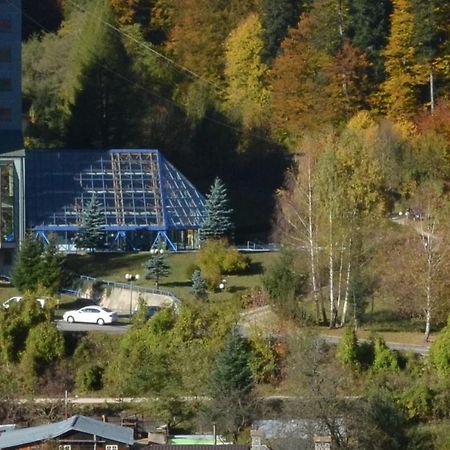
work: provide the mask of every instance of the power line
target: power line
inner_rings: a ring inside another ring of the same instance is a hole
[[[145,92],[151,96],[171,105],[180,111],[186,114],[186,109],[175,101],[148,89],[147,87],[137,82],[118,72],[114,69],[101,62],[99,66],[119,78]],[[242,131],[239,127],[234,126],[207,115],[202,117],[207,121],[223,127],[238,133]],[[9,4],[22,13],[26,17],[42,29],[48,33],[53,33],[33,17],[23,11],[9,0],[6,0]],[[261,141],[271,144],[274,142],[268,140],[264,137],[253,133],[249,133],[249,135]],[[180,67],[179,65],[163,55],[160,55],[164,59]],[[98,55],[87,47],[87,52],[94,56]],[[159,55],[159,53],[150,47],[144,45],[144,48],[151,50]],[[121,31],[109,23],[111,28],[120,33]],[[86,13],[86,11],[76,5],[81,12]],[[202,80],[214,86],[216,86],[207,80]],[[133,39],[135,42],[143,44],[141,42]],[[101,21],[107,26],[108,22]],[[72,0],[66,0],[73,4]],[[200,76],[196,75],[194,76],[198,77]]]
[[[66,0],[80,11],[93,17],[108,27],[121,35],[126,37],[140,46],[146,50],[151,52],[167,62],[172,65],[179,70],[187,73],[193,77],[198,79],[203,82],[210,85],[220,92],[224,91],[216,84],[209,80],[208,80],[192,70],[178,63],[172,59],[165,55],[159,52],[149,45],[137,39],[133,36],[105,20],[93,14],[88,10],[82,7],[75,2],[71,0]]]

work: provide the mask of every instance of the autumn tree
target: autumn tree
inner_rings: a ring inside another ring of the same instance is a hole
[[[241,115],[244,124],[250,125],[261,122],[264,110],[268,102],[269,93],[267,83],[268,68],[262,60],[263,45],[262,36],[262,27],[257,14],[252,14],[241,23],[238,28],[232,31],[225,43],[226,52],[225,57],[225,74],[227,81],[227,103],[231,112],[236,111]]]
[[[413,38],[414,26],[414,17],[411,11],[411,5],[410,0],[393,0],[393,11],[391,15],[391,29],[388,43],[383,53],[385,58],[386,80],[381,87],[381,91],[385,98],[388,114],[395,119],[411,117],[417,109],[417,98],[416,85],[417,71]]]
[[[420,103],[429,103],[431,112],[434,113],[436,92],[442,91],[438,86],[438,82],[442,85],[448,81],[450,74],[450,68],[448,64],[448,43],[450,36],[449,22],[450,18],[450,6],[448,2],[444,0],[431,0],[425,1],[411,0],[411,9],[414,19],[413,18],[414,27],[412,37],[412,42],[415,48],[416,54],[417,71],[418,83],[429,87],[427,95],[421,94]]]

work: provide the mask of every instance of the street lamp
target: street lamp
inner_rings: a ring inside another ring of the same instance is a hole
[[[219,285],[220,292],[223,292],[226,286],[227,281],[226,279],[222,279],[221,283]]]
[[[132,274],[128,273],[126,274],[125,275],[125,279],[129,282],[130,296],[129,315],[130,320],[131,320],[132,314],[132,305],[133,285],[133,281],[135,281],[139,280],[140,277],[139,274]]]

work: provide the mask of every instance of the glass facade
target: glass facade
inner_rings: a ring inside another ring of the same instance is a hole
[[[11,243],[16,241],[15,233],[15,211],[14,190],[15,186],[14,177],[14,167],[13,163],[8,163],[6,164],[0,164],[0,233],[2,244],[6,242]]]
[[[184,248],[196,246],[196,240],[192,235],[200,226],[204,210],[205,199],[185,177],[156,150],[114,150],[106,151],[84,150],[33,150],[26,152],[26,206],[27,228],[44,233],[58,233],[70,240],[82,224],[83,212],[93,197],[101,206],[105,231],[109,231],[109,239],[113,241],[119,238],[146,242],[157,237],[157,233],[163,232],[166,239],[174,240]]]

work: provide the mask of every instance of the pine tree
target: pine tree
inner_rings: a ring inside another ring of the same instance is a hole
[[[263,32],[263,39],[265,43],[264,56],[267,61],[275,57],[279,49],[280,43],[287,33],[289,26],[293,26],[298,20],[299,12],[298,2],[291,0],[279,0],[274,2],[273,0],[262,0],[261,4]]]
[[[200,270],[195,270],[192,275],[192,292],[196,299],[199,300],[207,300],[208,295],[207,292],[207,285],[205,279],[203,278]]]
[[[373,82],[381,82],[384,76],[384,62],[381,56],[381,52],[386,45],[389,33],[389,18],[392,8],[390,0],[381,0],[374,2],[369,2],[365,0],[350,0],[350,28],[349,32],[351,39],[353,45],[365,51],[372,65],[371,76]]]
[[[44,248],[42,242],[35,240],[33,234],[28,234],[23,241],[15,264],[12,273],[12,281],[15,287],[21,292],[29,290],[34,290],[39,284],[41,276],[41,271]]]
[[[201,241],[206,241],[210,239],[219,239],[230,236],[234,226],[231,220],[231,215],[234,211],[229,206],[227,191],[225,186],[221,180],[217,177],[210,189],[205,206],[205,217],[200,229],[200,237]]]
[[[104,222],[101,206],[96,200],[94,194],[90,201],[84,209],[83,214],[82,224],[79,231],[76,236],[76,246],[79,248],[86,248],[91,251],[100,248],[104,245],[105,233],[102,229]]]
[[[210,377],[211,405],[211,413],[213,417],[218,423],[222,430],[236,438],[240,430],[247,424],[253,409],[255,408],[253,401],[252,393],[254,385],[250,363],[252,353],[247,341],[237,335],[230,335],[225,344],[223,349],[218,355]]]
[[[62,266],[64,259],[63,255],[59,253],[55,240],[51,238],[43,254],[41,265],[42,269],[41,274],[40,284],[52,293],[57,293],[62,283],[63,273]]]
[[[166,254],[159,250],[155,250],[151,255],[147,262],[144,264],[145,272],[145,278],[155,280],[155,285],[156,289],[159,289],[160,278],[167,277],[170,273],[170,267],[167,262]]]

